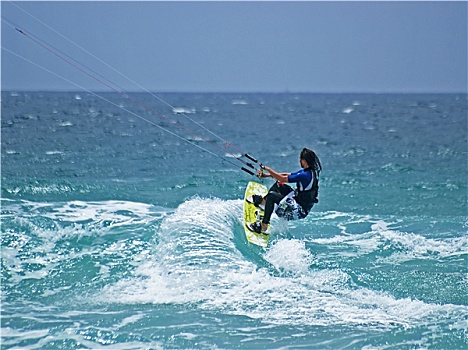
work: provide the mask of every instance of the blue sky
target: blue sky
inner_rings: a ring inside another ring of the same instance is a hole
[[[467,92],[467,2],[235,2],[166,2],[158,1],[128,2],[117,1],[47,2],[16,2],[2,1],[2,54],[2,90],[79,90],[75,86],[15,56],[13,52],[89,90],[109,90],[105,86],[69,65],[15,30],[12,26],[17,26],[87,66],[128,90],[142,90],[106,66],[111,66],[147,89],[160,92],[349,92]],[[101,59],[103,64],[71,44],[69,39]]]

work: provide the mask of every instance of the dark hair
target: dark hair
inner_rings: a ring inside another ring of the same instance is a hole
[[[315,152],[309,149],[305,148],[301,151],[300,156],[300,158],[305,160],[310,168],[318,173],[316,174],[319,175],[322,169],[322,167],[319,159]]]

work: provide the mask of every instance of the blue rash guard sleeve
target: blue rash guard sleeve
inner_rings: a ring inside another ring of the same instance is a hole
[[[312,176],[311,171],[306,171],[303,169],[299,170],[299,171],[291,173],[288,177],[288,182],[291,183],[301,183],[302,187],[302,188],[306,188],[308,185],[312,180]]]

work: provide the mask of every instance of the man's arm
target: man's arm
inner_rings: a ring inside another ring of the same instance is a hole
[[[288,182],[288,177],[290,173],[279,173],[267,166],[264,166],[264,170],[265,170],[269,173],[267,174],[263,174],[262,178],[263,177],[271,177],[279,181],[280,182]]]

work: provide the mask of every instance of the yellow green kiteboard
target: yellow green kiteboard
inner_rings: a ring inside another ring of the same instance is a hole
[[[266,247],[268,243],[269,239],[269,234],[265,234],[253,232],[248,228],[247,224],[257,222],[255,221],[260,221],[264,214],[264,210],[247,201],[247,197],[254,195],[254,194],[264,196],[268,193],[268,189],[263,185],[259,183],[251,181],[247,186],[244,197],[244,227],[245,233],[247,240],[251,243],[262,247]],[[268,225],[268,233],[270,233],[270,225]]]

